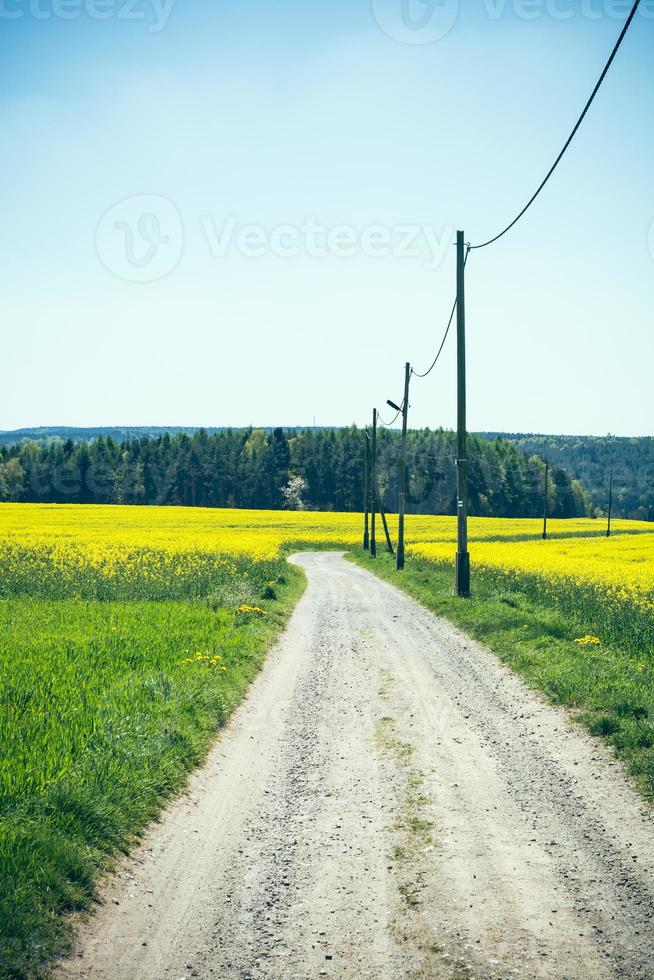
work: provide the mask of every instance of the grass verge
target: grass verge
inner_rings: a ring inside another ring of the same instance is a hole
[[[453,571],[411,558],[402,572],[396,572],[394,560],[385,554],[373,559],[363,552],[352,552],[351,557],[361,565],[405,591],[434,613],[444,617],[487,646],[505,663],[555,703],[576,709],[575,716],[592,734],[600,736],[613,746],[647,797],[654,797],[654,657],[636,642],[631,645],[606,643],[584,646],[574,641],[587,634],[603,635],[601,609],[593,620],[578,621],[547,596],[537,600],[509,582],[478,573],[474,574],[472,598],[463,601],[453,594]]]
[[[169,796],[184,786],[188,772],[202,761],[217,732],[243,697],[304,588],[304,575],[297,567],[288,566],[261,603],[267,615],[218,606],[214,600],[163,602],[100,602],[9,599],[0,601],[0,978],[27,980],[43,975],[43,963],[68,946],[72,930],[63,913],[89,907],[98,877],[118,853],[128,849]]]

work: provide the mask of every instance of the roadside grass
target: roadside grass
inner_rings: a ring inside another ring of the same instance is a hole
[[[166,799],[183,787],[189,771],[203,760],[218,730],[241,700],[304,588],[304,574],[297,568],[287,565],[276,581],[267,585],[256,602],[267,615],[222,606],[222,594],[195,601],[107,601],[0,599],[0,977],[4,980],[29,980],[43,975],[45,961],[68,948],[72,930],[65,913],[90,907],[99,875],[135,842],[146,824],[156,817]]]
[[[484,643],[505,663],[553,702],[575,709],[574,717],[594,735],[599,736],[614,747],[646,796],[654,798],[654,652],[625,635],[622,644],[601,641],[599,645],[579,645],[575,640],[589,633],[602,639],[605,624],[600,607],[592,618],[578,619],[567,610],[562,610],[550,596],[535,597],[520,590],[515,584],[476,571],[473,576],[473,593],[470,599],[462,600],[453,594],[453,570],[409,558],[405,569],[398,573],[392,557],[382,553],[375,559],[357,550],[349,556],[362,566],[405,591],[427,608],[450,621],[474,638]]]

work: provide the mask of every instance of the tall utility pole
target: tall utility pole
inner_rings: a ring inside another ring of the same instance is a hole
[[[456,591],[458,596],[467,598],[470,594],[470,559],[468,550],[467,517],[468,502],[467,498],[466,457],[467,443],[466,420],[466,359],[465,334],[465,248],[463,231],[457,231],[457,522]]]
[[[608,518],[606,535],[608,539],[611,535],[612,506],[613,502],[613,470],[610,471],[609,486]]]
[[[377,410],[376,407],[373,412],[371,451],[371,511],[370,534],[370,552],[371,556],[376,557],[376,519],[377,501],[376,497],[377,477],[376,454],[377,426]]]
[[[369,532],[369,458],[370,452],[369,439],[369,435],[366,429],[364,432],[364,529],[363,546],[364,550],[369,550],[370,543]]]
[[[406,502],[406,455],[407,427],[409,403],[409,388],[411,373],[410,363],[406,362],[405,367],[404,398],[402,406],[402,427],[400,461],[399,505],[398,528],[398,538],[396,562],[396,570],[403,570],[405,563],[405,540],[404,529]]]
[[[544,493],[543,516],[543,528],[542,539],[547,540],[548,503],[548,487],[549,465],[548,461],[545,462],[545,473],[544,477],[545,481]]]

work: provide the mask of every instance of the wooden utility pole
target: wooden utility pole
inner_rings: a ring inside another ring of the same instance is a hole
[[[610,471],[609,486],[608,518],[606,535],[608,539],[611,535],[612,508],[613,502],[613,470]]]
[[[370,543],[369,532],[369,457],[370,453],[369,440],[369,435],[367,429],[364,433],[364,527],[363,546],[364,550],[369,550]]]
[[[543,528],[542,539],[547,540],[548,503],[548,487],[549,465],[548,461],[545,462],[545,473],[544,477],[545,481],[544,493],[543,516]]]
[[[371,510],[370,533],[370,553],[372,557],[376,557],[376,538],[377,482],[376,450],[377,430],[377,410],[376,407],[373,412],[371,451]]]
[[[467,447],[466,414],[466,362],[465,329],[465,248],[463,231],[457,231],[457,545],[455,581],[457,596],[468,597],[470,593],[470,560],[468,550],[467,519],[468,502],[467,498],[466,455]]]
[[[397,570],[403,570],[405,563],[405,536],[404,532],[406,501],[406,450],[409,401],[409,388],[411,373],[410,363],[406,362],[405,367],[404,398],[402,405],[402,427],[400,461],[399,504],[398,529],[398,538],[396,564]]]

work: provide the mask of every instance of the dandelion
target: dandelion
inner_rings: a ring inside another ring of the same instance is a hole
[[[581,646],[600,645],[601,641],[598,637],[587,633],[584,637],[576,638],[574,642]]]
[[[236,610],[236,614],[248,614],[265,617],[267,614],[262,608],[245,604],[241,604]]]

